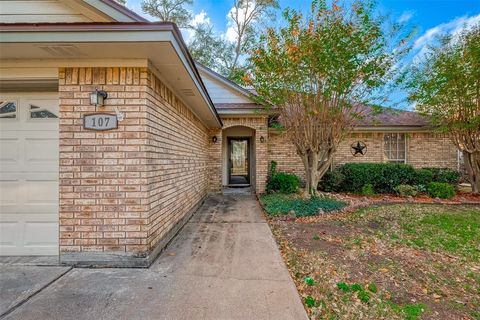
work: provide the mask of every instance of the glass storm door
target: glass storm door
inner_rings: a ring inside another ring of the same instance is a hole
[[[229,184],[242,185],[247,185],[250,183],[249,174],[249,140],[245,138],[236,138],[234,139],[229,139]]]

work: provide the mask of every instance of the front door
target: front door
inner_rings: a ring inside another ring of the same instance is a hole
[[[229,138],[228,140],[229,152],[228,150],[229,158],[229,184],[232,185],[243,186],[247,186],[250,184],[249,167],[249,138]]]

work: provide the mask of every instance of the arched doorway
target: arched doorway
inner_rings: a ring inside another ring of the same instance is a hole
[[[246,187],[255,186],[255,169],[256,165],[255,148],[255,130],[245,126],[233,126],[223,130],[222,135],[222,139],[223,143],[222,148],[222,159],[223,175],[222,182],[223,186],[236,187]]]

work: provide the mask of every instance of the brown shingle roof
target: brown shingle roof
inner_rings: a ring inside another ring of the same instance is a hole
[[[258,104],[254,103],[218,103],[213,105],[218,109],[216,110],[220,110],[239,109],[243,109],[247,110],[252,109],[262,109],[262,106]]]
[[[416,127],[423,128],[428,127],[431,125],[428,118],[419,114],[418,112],[397,109],[389,108],[382,108],[378,109],[366,106],[364,106],[358,111],[361,115],[361,119],[357,120],[359,127]],[[238,110],[239,112],[244,111],[259,110],[263,109],[261,105],[254,103],[216,103],[215,108],[219,111]]]
[[[402,110],[390,108],[382,108],[378,110],[374,109],[375,108],[365,106],[361,113],[362,114],[362,118],[358,120],[358,126],[367,127],[386,126],[409,127],[426,127],[430,126],[430,122],[428,118],[419,114],[419,113],[412,111]]]

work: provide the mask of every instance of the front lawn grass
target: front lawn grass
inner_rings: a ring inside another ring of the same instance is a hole
[[[480,206],[457,206],[404,204],[365,208],[349,214],[308,223],[274,220],[269,221],[311,319],[480,319]]]
[[[395,211],[388,207],[371,208],[357,211],[352,218],[359,226],[376,224],[376,229],[382,230],[382,234],[397,242],[420,249],[451,254],[472,261],[480,261],[480,214],[478,209],[465,207],[458,209],[452,206],[447,210],[438,207],[418,206],[395,206]]]
[[[314,197],[310,199],[305,199],[295,194],[286,194],[276,193],[274,194],[266,194],[261,196],[260,200],[266,212],[270,215],[274,216],[287,214],[293,211],[297,217],[318,215],[319,211],[328,212],[341,209],[346,205],[345,203],[334,199],[328,198]]]

